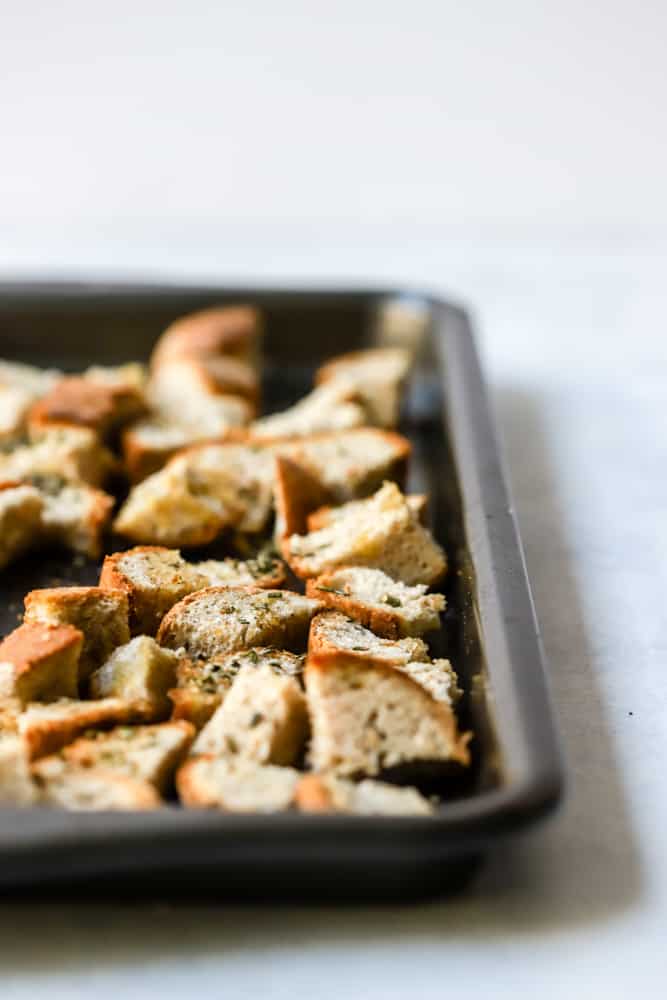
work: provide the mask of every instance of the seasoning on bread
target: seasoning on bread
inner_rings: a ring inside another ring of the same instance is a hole
[[[97,700],[84,700],[65,698],[46,704],[32,702],[18,718],[18,730],[25,742],[30,760],[55,752],[75,739],[86,730],[145,721],[142,705],[133,703],[122,698],[110,697]]]
[[[340,431],[361,426],[366,423],[365,411],[359,403],[354,401],[354,392],[343,386],[334,383],[316,388],[287,410],[263,417],[253,422],[250,427],[250,435],[254,441],[273,441],[278,439],[297,438],[328,431]]]
[[[185,560],[177,549],[155,546],[140,546],[105,557],[99,585],[106,589],[121,589],[128,595],[130,609],[131,634],[155,635],[163,618],[173,605],[189,594],[206,587],[220,585],[253,585],[264,588],[279,587],[285,578],[284,566],[280,560],[267,556],[246,560],[230,558],[192,563]]]
[[[445,610],[446,602],[443,594],[427,594],[427,586],[423,584],[409,586],[389,576],[381,570],[363,567],[343,567],[307,581],[306,590],[307,595],[348,616],[380,636],[391,639],[420,635],[440,628],[440,613]]]
[[[189,595],[173,607],[164,618],[157,635],[158,642],[167,648],[185,651],[188,656],[212,659],[228,652],[259,646],[274,646],[297,651],[305,647],[310,620],[320,606],[318,602],[288,590],[265,590],[255,587],[211,587]]]
[[[83,768],[100,768],[126,777],[148,782],[163,796],[169,791],[175,770],[185,758],[195,735],[195,728],[185,721],[173,721],[152,725],[118,726],[108,730],[90,730],[60,751],[60,758],[71,765]],[[41,764],[46,765],[47,757]]]
[[[293,535],[284,541],[282,547],[283,556],[296,574],[305,578],[318,576],[344,566],[363,566],[380,569],[388,575],[410,586],[417,584],[432,585],[444,575],[447,565],[445,553],[415,516],[404,496],[395,484],[387,482],[371,497],[350,514],[335,519],[329,526],[305,535]]]
[[[203,727],[224,699],[240,669],[247,664],[254,667],[267,666],[276,673],[296,677],[302,673],[304,657],[273,647],[254,647],[248,650],[235,651],[210,660],[182,658],[176,668],[176,687],[168,692],[173,705],[172,719],[187,719],[198,729]]]
[[[308,718],[305,698],[298,682],[295,678],[274,670],[267,664],[259,665],[245,664],[237,674],[226,697],[199,734],[192,749],[194,754],[237,755],[264,764],[293,765],[303,752],[308,732]]]

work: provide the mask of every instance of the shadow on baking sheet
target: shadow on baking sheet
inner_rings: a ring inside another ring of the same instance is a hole
[[[608,733],[603,700],[597,686],[595,657],[588,643],[586,619],[571,564],[557,474],[542,428],[542,400],[524,391],[505,386],[496,397],[531,582],[544,637],[552,687],[571,776],[569,794],[559,817],[534,833],[495,848],[468,892],[444,901],[389,907],[268,905],[146,904],[144,898],[129,905],[74,903],[62,898],[56,903],[17,905],[17,895],[0,908],[0,959],[4,973],[29,965],[32,970],[87,963],[155,956],[202,955],[228,950],[241,952],[324,943],[367,944],[375,940],[479,938],[497,939],[518,934],[533,935],[611,918],[633,903],[641,889],[639,860]]]

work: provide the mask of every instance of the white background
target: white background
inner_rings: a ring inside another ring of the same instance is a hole
[[[5,1],[0,8],[0,275],[165,275],[187,280],[402,281],[456,295],[472,305],[501,427],[570,767],[571,787],[566,806],[554,822],[494,856],[471,894],[453,902],[383,909],[132,908],[0,905],[2,999],[144,996],[383,997],[626,998],[631,991],[648,998],[664,995],[667,906],[666,685],[667,487],[666,80],[667,5],[657,2],[349,3],[38,3]]]

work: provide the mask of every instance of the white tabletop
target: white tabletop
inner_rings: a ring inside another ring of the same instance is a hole
[[[17,232],[4,244],[1,273],[168,274],[192,278],[339,279],[404,281],[454,294],[472,305],[506,448],[514,494],[571,775],[568,799],[557,819],[492,855],[471,891],[459,899],[420,905],[369,908],[272,908],[69,905],[0,906],[0,971],[2,1000],[56,998],[178,997],[403,998],[455,994],[467,997],[614,997],[664,995],[667,856],[665,849],[667,745],[665,593],[667,589],[667,286],[664,275],[665,239],[647,244],[627,235],[601,245],[580,234],[551,245],[547,236],[524,244],[468,232],[459,233],[385,232],[237,232],[178,239],[90,239],[46,245]]]

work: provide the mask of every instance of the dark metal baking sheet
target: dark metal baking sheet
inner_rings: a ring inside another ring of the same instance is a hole
[[[204,893],[221,897],[400,898],[461,888],[482,856],[500,837],[519,831],[550,811],[561,797],[562,765],[546,684],[542,651],[518,534],[508,495],[487,398],[467,314],[452,304],[398,290],[337,290],[273,291],[264,289],[157,286],[0,284],[0,356],[68,369],[146,358],[157,335],[175,316],[211,303],[252,300],[266,312],[266,405],[277,410],[306,392],[314,366],[331,354],[375,343],[418,338],[419,362],[402,429],[414,444],[410,486],[430,492],[433,530],[447,549],[452,567],[447,588],[448,605],[442,650],[453,659],[465,687],[464,721],[474,727],[474,766],[465,780],[438,788],[447,798],[434,818],[374,818],[300,815],[244,816],[191,812],[172,807],[148,814],[81,814],[48,809],[0,809],[0,888],[5,892],[75,891],[84,895],[106,893],[170,897]],[[27,589],[62,582],[95,582],[100,567],[51,553],[27,557],[2,575],[1,632],[14,628]]]

